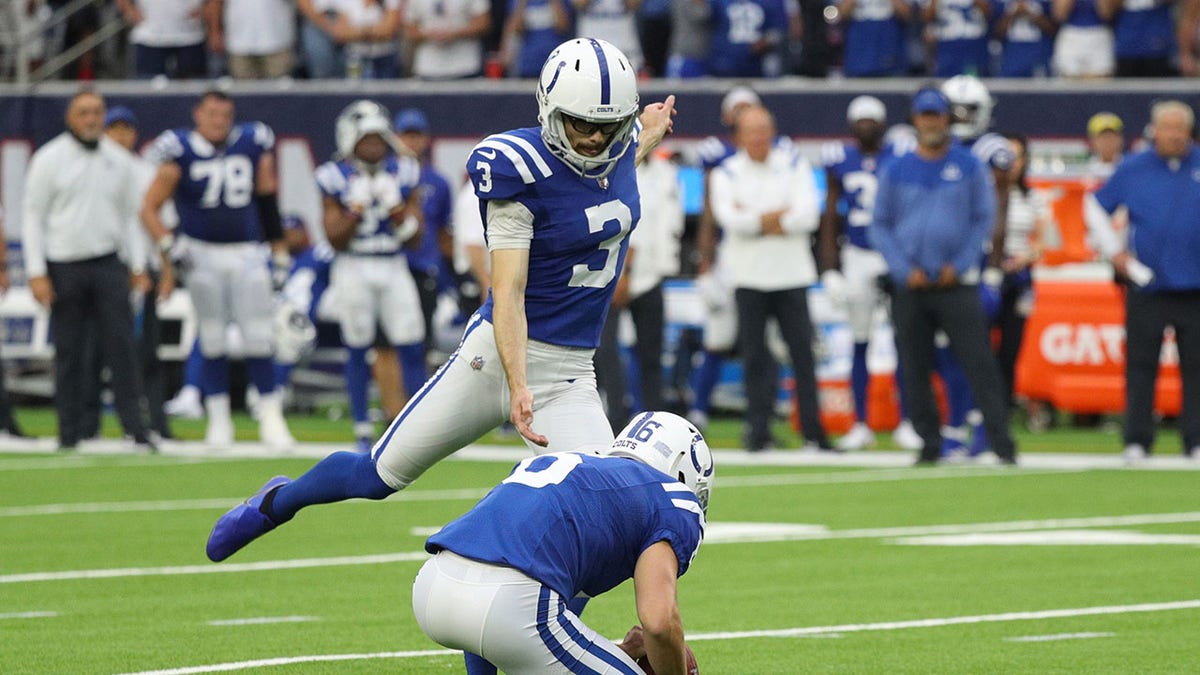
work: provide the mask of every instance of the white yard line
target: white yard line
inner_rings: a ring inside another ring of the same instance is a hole
[[[116,460],[130,461],[129,466],[160,466],[171,460],[188,459],[195,461],[225,461],[237,459],[320,459],[333,452],[352,449],[350,443],[300,443],[284,452],[254,442],[238,442],[228,446],[213,447],[200,442],[165,441],[158,456],[136,456],[130,443],[114,440],[91,441],[82,445],[77,453],[69,455],[57,454],[53,439],[40,439],[31,443],[0,443],[0,454],[44,454],[45,460],[22,460],[0,461],[0,471],[31,469],[77,468],[88,460],[106,458],[115,465]],[[909,467],[916,456],[909,452],[876,450],[841,453],[809,453],[790,450],[750,453],[737,449],[714,450],[717,464],[723,466],[765,466]],[[1025,453],[1019,458],[1024,469],[1056,469],[1079,470],[1126,468],[1126,464],[1118,452],[1108,453]],[[450,459],[512,463],[532,455],[528,449],[516,446],[471,445],[455,453]],[[1169,453],[1159,453],[1137,465],[1136,470],[1200,470],[1200,461]],[[1012,471],[1010,468],[992,468],[998,472]],[[965,463],[962,468],[973,467]]]
[[[248,661],[196,666],[130,673],[126,675],[191,675],[203,673],[235,671],[306,663],[415,658],[461,654],[454,650],[442,649],[436,650],[402,651],[353,654],[336,654],[270,658]]]
[[[1068,640],[1102,638],[1115,636],[1116,634],[1112,632],[1081,632],[1079,633],[1067,633],[1047,635],[1040,635],[1011,637],[1003,638],[1007,642],[1044,642]]]
[[[134,577],[230,573],[276,570],[421,561],[429,557],[424,551],[415,551],[386,554],[266,561],[248,563],[187,565],[178,566],[121,568],[40,572],[0,575],[0,584]]]
[[[28,611],[24,612],[0,613],[0,620],[15,619],[48,618],[53,618],[59,616],[59,612],[49,611]]]
[[[283,623],[296,623],[318,621],[319,617],[305,616],[281,616],[277,617],[257,617],[233,619],[216,620],[212,620],[205,622],[210,626],[234,626],[261,625]]]
[[[817,541],[821,540],[889,538],[946,534],[1022,531],[1071,528],[1094,528],[1200,522],[1200,512],[1140,514],[1120,516],[942,525],[841,530],[827,530],[811,526],[803,526],[781,533],[768,532],[757,538],[732,538],[709,543],[752,543],[756,541]],[[252,562],[174,566],[55,571],[0,575],[0,584],[89,579],[266,571],[272,570],[422,561],[429,555],[421,551],[382,554]]]
[[[751,631],[699,633],[686,635],[687,641],[735,640],[767,637],[772,638],[787,638],[817,636],[831,636],[842,633],[884,631],[988,623],[1040,620],[1087,616],[1174,611],[1200,608],[1200,600],[1116,606],[1108,606],[924,619],[917,620]],[[131,673],[124,675],[193,675],[201,673],[224,672],[302,663],[405,658],[450,655],[460,653],[452,650],[428,650],[421,651],[295,656],[195,666]],[[1088,637],[1104,637],[1112,634],[1102,633],[1087,634],[1077,633],[1038,637],[1065,639]]]
[[[688,641],[721,640],[768,637],[775,638],[799,637],[817,634],[885,631],[915,628],[928,628],[945,626],[1068,618],[1088,616],[1125,614],[1200,609],[1200,600],[1113,606],[1105,606],[965,616],[872,623],[768,630],[687,634]]]

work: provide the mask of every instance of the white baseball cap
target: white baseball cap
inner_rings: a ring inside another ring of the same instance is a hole
[[[721,115],[726,118],[732,113],[734,109],[740,105],[748,104],[753,105],[759,105],[761,102],[760,98],[756,92],[747,86],[739,85],[731,89],[723,98],[721,104]]]
[[[877,98],[867,95],[862,95],[853,99],[847,109],[847,120],[850,124],[860,120],[872,120],[882,123],[886,123],[886,109],[883,103]]]

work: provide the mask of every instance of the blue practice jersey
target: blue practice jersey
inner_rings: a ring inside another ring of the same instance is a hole
[[[490,136],[475,147],[468,159],[467,169],[478,197],[487,235],[487,203],[492,200],[517,201],[534,215],[525,303],[529,338],[561,346],[597,348],[601,331],[626,256],[629,234],[640,218],[640,203],[635,174],[636,128],[631,146],[604,181],[582,177],[549,151],[542,140],[540,127],[526,128]],[[493,300],[490,293],[480,312],[489,322],[492,318]]]
[[[387,209],[376,197],[364,213],[349,244],[348,252],[359,255],[395,255],[400,249],[401,244],[394,236]],[[351,185],[357,181],[372,181],[376,179],[359,167],[356,162],[344,160],[325,162],[316,171],[316,180],[322,195],[342,201],[342,195],[355,193],[355,189]],[[403,203],[417,186],[420,176],[420,165],[414,158],[389,155],[383,162],[383,169],[399,193],[399,201]]]
[[[849,243],[860,248],[869,249],[868,228],[872,220],[880,167],[894,156],[896,151],[890,146],[884,148],[876,155],[866,156],[856,143],[843,143],[833,142],[822,147],[822,161],[832,180],[838,181],[841,189],[841,205],[846,217],[845,235]]]
[[[1200,291],[1200,228],[1196,224],[1196,214],[1200,212],[1200,150],[1193,146],[1182,160],[1166,161],[1152,149],[1129,156],[1120,164],[1112,176],[1094,195],[1101,206],[1111,214],[1121,205],[1127,206],[1129,217],[1129,247],[1136,257],[1155,272],[1154,280],[1145,288],[1150,291]]]
[[[424,219],[424,228],[422,237],[415,248],[407,249],[406,253],[410,268],[437,275],[441,267],[443,258],[440,247],[440,235],[448,225],[452,208],[452,196],[448,181],[437,171],[430,166],[421,166],[419,184],[421,206]]]
[[[635,459],[559,452],[526,459],[476,506],[427,540],[426,549],[430,554],[445,549],[471,559],[516,568],[569,599],[581,593],[593,598],[632,578],[638,557],[650,546],[660,541],[669,542],[678,560],[678,575],[685,574],[702,540],[706,523],[700,503],[686,485]]]
[[[154,141],[150,155],[157,163],[174,162],[180,166],[181,176],[174,194],[174,203],[178,214],[180,231],[190,238],[217,243],[262,241],[263,234],[258,212],[254,202],[257,170],[260,158],[274,148],[274,135],[270,128],[259,122],[235,124],[224,144],[215,146],[194,131],[186,129],[167,130]]]
[[[710,0],[713,23],[709,61],[709,75],[724,77],[763,77],[763,54],[756,54],[751,51],[753,45],[768,35],[773,34],[780,37],[786,34],[788,19],[782,0]]]

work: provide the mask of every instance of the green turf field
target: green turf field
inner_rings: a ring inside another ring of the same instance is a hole
[[[780,466],[752,465],[743,452],[720,453],[706,543],[679,587],[685,627],[703,673],[1185,673],[1200,670],[1196,649],[1200,616],[1200,471]],[[116,455],[0,454],[0,673],[264,672],[271,673],[461,673],[461,659],[423,637],[411,614],[409,588],[422,559],[423,536],[464,511],[511,467],[511,462],[443,461],[407,492],[381,503],[351,502],[312,509],[219,566],[207,562],[202,549],[213,520],[273,474],[302,472],[312,460]],[[591,603],[583,618],[607,636],[619,637],[636,621],[629,583]],[[1099,432],[1053,432],[1037,437],[1051,449],[1112,449],[1116,441]],[[736,423],[711,435],[736,435]]]

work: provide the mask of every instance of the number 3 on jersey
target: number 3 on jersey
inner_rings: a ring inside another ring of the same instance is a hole
[[[232,208],[240,208],[248,205],[253,195],[254,181],[254,169],[248,157],[241,155],[230,156],[194,162],[190,168],[190,179],[194,181],[205,181],[205,188],[200,202],[203,208],[215,208],[223,201],[225,206]]]
[[[601,242],[598,248],[605,252],[605,264],[600,270],[593,270],[586,264],[574,264],[572,277],[568,286],[575,287],[604,288],[615,278],[621,242],[627,237],[632,225],[632,213],[628,206],[620,200],[611,200],[585,210],[590,234],[603,231],[606,224],[615,221],[619,226],[619,231],[613,236]]]

